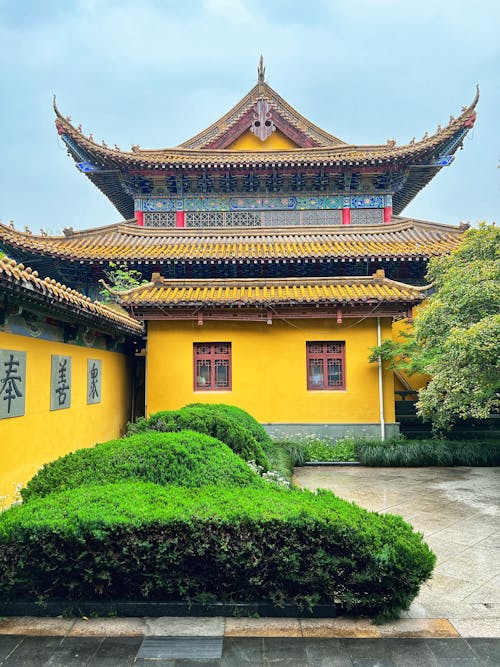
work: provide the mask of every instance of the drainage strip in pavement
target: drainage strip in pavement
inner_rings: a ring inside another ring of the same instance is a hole
[[[194,660],[216,660],[222,658],[222,653],[223,637],[176,637],[168,636],[166,637],[145,637],[142,642],[137,654],[137,658],[157,660],[187,659]]]

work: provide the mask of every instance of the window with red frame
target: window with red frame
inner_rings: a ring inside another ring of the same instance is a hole
[[[231,390],[231,343],[194,343],[194,389],[198,391]]]
[[[345,343],[337,341],[332,342],[326,341],[318,342],[306,342],[307,369],[307,386],[308,390],[340,390],[345,389]]]

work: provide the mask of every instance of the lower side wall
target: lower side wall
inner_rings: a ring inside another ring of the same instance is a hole
[[[0,507],[7,506],[15,499],[17,486],[26,484],[42,465],[79,448],[86,447],[120,436],[124,430],[128,416],[129,396],[129,385],[126,354],[31,338],[14,334],[0,332],[0,349],[26,351],[25,415],[0,420]],[[62,355],[71,357],[72,374],[71,389],[71,406],[66,409],[50,411],[51,355]],[[102,360],[102,399],[100,403],[87,404],[87,359]]]
[[[328,424],[321,423],[317,424],[287,423],[279,424],[276,423],[272,424],[262,424],[270,436],[275,439],[298,437],[314,436],[328,440],[333,440],[347,436],[357,436],[377,439],[381,439],[381,428],[380,423],[366,424],[368,423]],[[399,423],[385,423],[385,439],[396,437],[400,435]]]
[[[263,424],[314,425],[342,425],[348,430],[354,424],[370,427],[380,422],[378,364],[368,362],[370,348],[377,344],[377,323],[375,318],[346,319],[340,325],[331,319],[301,319],[286,321],[275,318],[271,324],[238,320],[232,321],[205,321],[202,327],[195,322],[148,321],[146,381],[147,415],[162,410],[177,409],[191,402],[226,403],[243,408]],[[306,343],[332,341],[343,342],[345,347],[345,387],[340,390],[309,390],[307,384]],[[197,390],[194,375],[193,347],[195,343],[229,343],[231,348],[231,389],[219,391]],[[385,422],[395,423],[393,371],[383,370]],[[391,338],[391,320],[385,317],[382,321],[382,337]]]

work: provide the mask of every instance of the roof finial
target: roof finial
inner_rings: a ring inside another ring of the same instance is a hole
[[[262,85],[265,81],[265,70],[263,58],[262,54],[261,53],[259,61],[258,74],[258,83]]]

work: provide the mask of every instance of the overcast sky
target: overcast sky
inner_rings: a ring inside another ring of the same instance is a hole
[[[68,225],[80,230],[120,221],[119,213],[73,164],[55,130],[52,97],[55,92],[60,110],[95,138],[128,150],[133,143],[149,149],[174,146],[204,129],[234,105],[256,83],[259,54],[264,55],[268,83],[296,109],[324,129],[348,142],[378,144],[394,137],[399,145],[434,130],[472,101],[477,82],[481,89],[477,123],[450,167],[444,168],[404,211],[405,215],[452,224],[498,220],[500,197],[499,179],[500,75],[500,2],[493,0],[0,0],[0,151],[0,221],[55,232]]]

